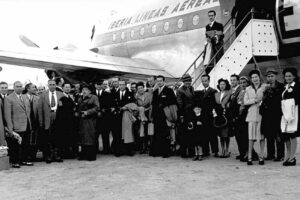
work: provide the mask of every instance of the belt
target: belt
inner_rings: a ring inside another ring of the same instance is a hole
[[[50,111],[55,113],[56,111],[57,110],[52,110]]]

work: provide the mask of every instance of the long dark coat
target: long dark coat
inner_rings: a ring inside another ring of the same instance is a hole
[[[281,98],[282,93],[284,90],[284,86],[282,83],[276,82],[274,87],[270,87],[266,88],[266,89],[263,96],[263,100],[260,109],[260,114],[262,115],[261,130],[262,134],[266,136],[267,137],[274,137],[279,136],[280,132],[281,132],[280,127],[282,113],[281,108]]]
[[[154,121],[154,136],[153,140],[152,149],[151,150],[154,155],[160,156],[164,156],[169,154],[169,142],[168,137],[169,139],[170,135],[166,120],[166,116],[164,112],[164,108],[171,105],[177,105],[177,103],[175,95],[172,89],[171,89],[166,86],[165,85],[163,89],[160,94],[158,89],[154,91],[153,95],[152,108],[152,113]]]
[[[58,107],[56,117],[57,133],[55,133],[59,136],[61,145],[68,147],[69,146],[75,145],[78,139],[78,137],[76,134],[75,125],[74,127],[75,122],[75,118],[74,114],[75,108],[75,104],[73,100],[69,97],[65,96],[61,98],[61,103]]]
[[[79,100],[78,108],[78,112],[80,116],[79,125],[79,129],[80,143],[83,145],[95,145],[96,143],[97,136],[96,131],[97,113],[99,108],[99,102],[97,96],[93,95],[89,95],[91,96],[81,97]],[[81,112],[84,112],[82,111],[87,111],[87,116],[85,117],[81,117]]]

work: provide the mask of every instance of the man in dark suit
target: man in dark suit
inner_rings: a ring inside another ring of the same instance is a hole
[[[56,145],[55,140],[58,138],[55,138],[56,118],[56,112],[58,108],[61,104],[60,99],[64,96],[62,92],[56,91],[56,84],[54,80],[49,80],[48,82],[48,86],[49,90],[48,90],[41,95],[38,103],[38,107],[39,119],[40,127],[44,129],[43,140],[44,151],[43,152],[45,160],[46,158],[46,163],[50,163],[53,161],[60,162],[64,162],[61,158],[61,149]]]
[[[153,92],[152,109],[152,113],[154,122],[154,132],[153,143],[151,149],[151,155],[154,156],[161,156],[165,158],[170,156],[170,135],[169,128],[167,122],[167,117],[165,112],[164,109],[169,106],[173,105],[177,105],[177,103],[175,95],[172,89],[168,88],[165,84],[165,77],[160,75],[161,76],[157,76],[157,84],[158,88]]]
[[[25,92],[24,90],[25,95],[24,96],[26,97],[30,104],[30,117],[32,128],[30,134],[30,159],[35,162],[37,150],[37,140],[39,128],[38,113],[38,102],[39,98],[37,95],[37,89],[36,85],[32,84],[33,83],[29,83],[25,85]]]
[[[214,10],[210,10],[208,13],[208,15],[210,22],[206,27],[206,35],[208,42],[210,42],[212,46],[212,53],[211,57],[212,59],[215,55],[215,58],[212,64],[212,65],[207,66],[206,71],[207,75],[209,73],[213,66],[217,63],[224,53],[223,50],[223,43],[224,45],[223,38],[224,38],[223,31],[223,25],[220,23],[216,22],[216,13]]]
[[[122,80],[120,80],[118,86],[119,84],[119,89],[115,92],[114,97],[115,101],[114,110],[113,124],[111,125],[115,128],[113,128],[113,142],[112,146],[114,153],[116,156],[120,156],[121,154],[125,153],[129,155],[133,155],[134,154],[133,147],[130,143],[130,145],[126,145],[125,149],[122,141],[122,118],[123,112],[122,108],[127,104],[135,102],[135,99],[133,93],[129,91],[129,90],[126,86],[126,81]]]
[[[262,117],[261,128],[262,134],[266,137],[267,141],[267,160],[282,161],[284,158],[284,144],[280,137],[280,131],[281,133],[280,124],[282,115],[281,104],[282,93],[284,90],[284,85],[277,81],[277,75],[278,73],[276,69],[272,68],[268,68],[266,72],[267,81],[269,85],[264,93],[263,100],[260,109]],[[275,156],[275,143],[277,152],[276,159]]]
[[[184,157],[193,156],[194,150],[194,148],[188,148],[187,143],[189,143],[186,138],[186,134],[189,121],[190,123],[191,121],[193,116],[194,94],[194,89],[191,85],[192,79],[190,75],[186,74],[182,77],[183,85],[177,90],[176,95],[177,99],[179,116],[180,120],[180,127],[181,127],[179,132],[181,156]]]
[[[95,83],[95,89],[96,89],[94,93],[98,98],[100,105],[100,110],[98,111],[97,130],[98,132],[99,130],[102,137],[103,149],[103,154],[109,154],[111,153],[110,140],[110,132],[112,123],[111,122],[111,109],[113,106],[113,98],[110,92],[106,91],[107,87],[104,82],[103,80],[100,81]]]
[[[210,143],[212,153],[214,153],[215,157],[219,157],[218,152],[219,152],[218,143],[218,139],[217,137],[215,128],[213,126],[213,111],[215,103],[215,94],[217,91],[209,86],[210,82],[210,76],[208,75],[202,75],[201,80],[202,84],[204,88],[201,92],[197,92],[196,99],[196,101],[200,101],[202,105],[201,104],[203,119],[204,119],[203,123],[204,135],[205,140],[203,143],[203,150],[204,156],[208,156],[210,151],[209,149],[209,145]]]
[[[247,148],[248,136],[244,135],[240,132],[238,128],[239,126],[239,121],[240,105],[238,102],[238,98],[240,94],[241,90],[241,88],[239,84],[239,76],[235,74],[234,74],[230,76],[231,88],[230,94],[231,93],[230,99],[228,105],[228,116],[229,132],[230,136],[235,136],[236,140],[238,146],[239,154],[236,158],[237,159],[241,159],[245,157],[247,152]]]
[[[21,165],[32,166],[34,165],[28,161],[29,157],[29,141],[31,128],[30,113],[30,106],[29,102],[26,97],[22,94],[23,86],[21,82],[17,81],[14,84],[14,92],[7,96],[4,101],[4,113],[7,129],[10,136],[8,137],[9,155],[12,163],[12,167],[17,168]],[[16,135],[19,136],[17,141]]]

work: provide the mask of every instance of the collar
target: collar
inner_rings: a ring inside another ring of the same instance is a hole
[[[161,91],[164,89],[165,85],[164,85],[158,89],[160,90]]]
[[[19,99],[22,94],[17,94],[15,91],[15,93],[16,95]]]
[[[211,28],[214,24],[216,20],[214,20],[214,21],[210,23],[210,26]]]
[[[56,90],[55,89],[52,93],[49,89],[49,93],[51,94],[53,94],[51,93],[56,94]]]
[[[238,89],[239,85],[238,85],[232,89],[234,90],[235,91]]]

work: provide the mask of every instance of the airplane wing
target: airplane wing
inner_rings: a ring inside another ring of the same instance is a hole
[[[15,50],[0,50],[0,63],[37,68],[54,71],[70,81],[81,81],[90,82],[96,80],[108,78],[114,76],[119,76],[127,78],[132,78],[138,80],[145,80],[147,77],[155,75],[162,75],[171,80],[175,79],[172,75],[154,64],[144,60],[134,59],[119,57],[99,55],[91,51],[77,51],[71,52],[60,50],[45,50],[40,48],[28,47]]]

